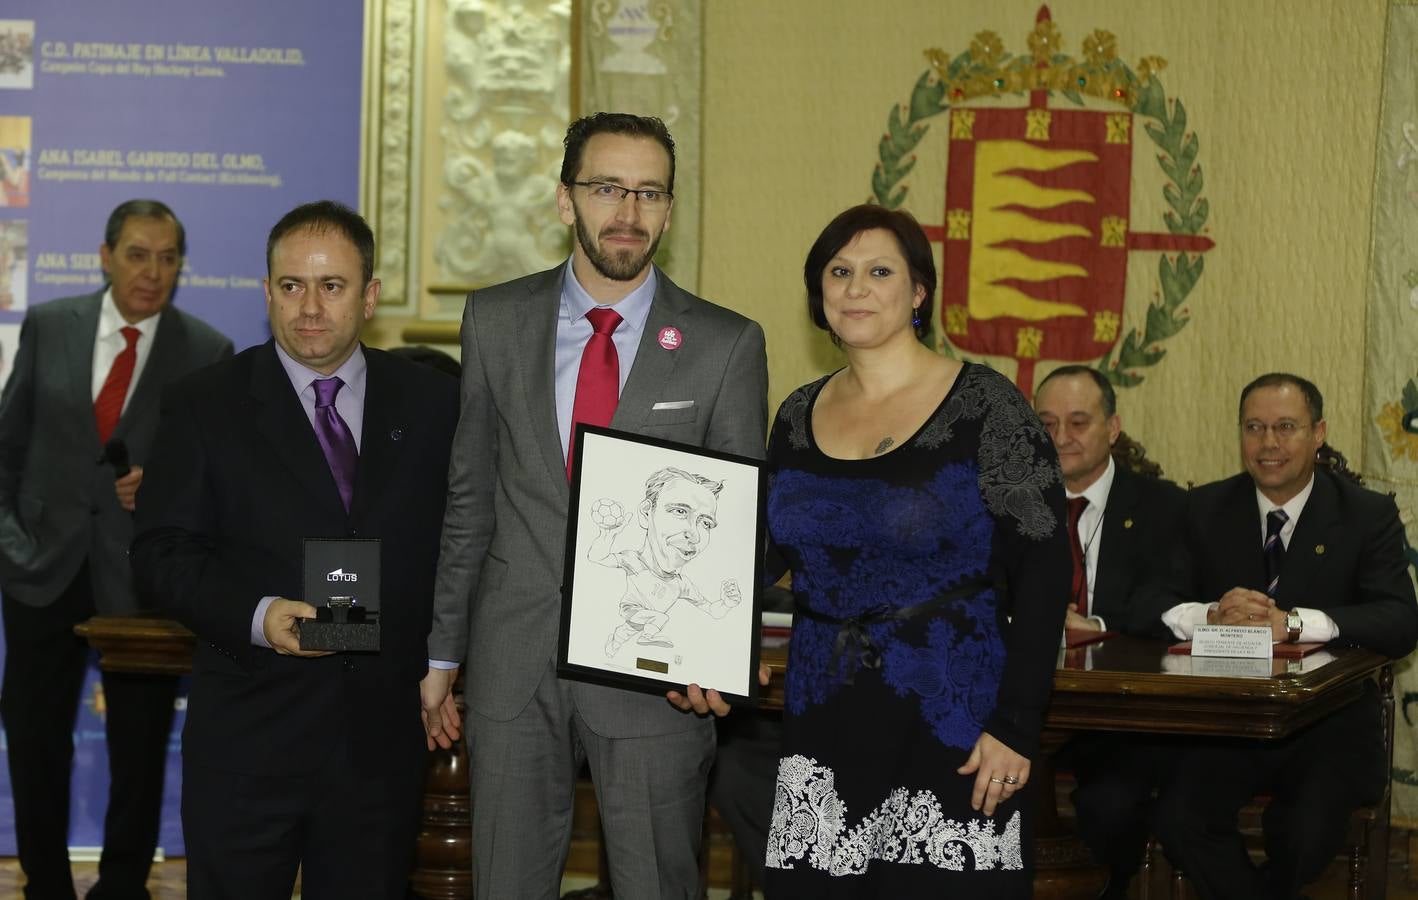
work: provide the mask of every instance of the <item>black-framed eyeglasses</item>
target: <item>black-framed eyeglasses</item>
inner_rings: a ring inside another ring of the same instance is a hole
[[[587,188],[591,199],[606,205],[618,205],[629,195],[635,195],[640,206],[647,209],[661,209],[667,207],[673,199],[673,192],[657,189],[632,189],[614,183],[595,181],[575,181],[570,184]]]

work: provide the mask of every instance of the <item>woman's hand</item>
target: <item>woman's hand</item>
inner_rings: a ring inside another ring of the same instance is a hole
[[[1030,770],[1030,761],[989,734],[982,732],[965,764],[957,770],[958,774],[965,775],[976,774],[975,784],[971,799],[972,808],[993,817],[997,805],[1007,801],[1028,782]]]

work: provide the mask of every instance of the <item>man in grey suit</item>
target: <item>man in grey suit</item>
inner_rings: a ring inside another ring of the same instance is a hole
[[[159,394],[165,384],[188,372],[232,355],[232,342],[202,322],[169,306],[185,251],[185,232],[172,211],[158,201],[130,200],[115,208],[108,221],[100,256],[109,285],[97,293],[54,300],[31,308],[25,316],[14,369],[0,399],[0,589],[6,647],[0,714],[7,735],[19,858],[27,877],[26,898],[75,898],[67,851],[72,734],[89,649],[72,628],[92,615],[131,612],[141,607],[133,589],[126,549],[132,539],[134,500],[157,423]],[[110,787],[99,881],[88,898],[147,898],[145,884],[157,840],[167,742],[176,691],[176,677],[104,672]]]
[[[707,774],[714,752],[713,714],[728,712],[718,693],[691,686],[687,696],[658,697],[557,679],[555,664],[569,495],[567,472],[575,421],[762,458],[766,425],[766,363],[763,332],[755,322],[682,291],[650,261],[670,218],[674,172],[673,140],[658,119],[602,112],[574,122],[568,133],[557,202],[562,221],[576,231],[570,263],[470,295],[462,321],[463,373],[461,416],[455,440],[423,700],[429,741],[446,747],[461,727],[448,695],[455,671],[441,661],[466,661],[468,745],[471,765],[475,894],[483,898],[555,898],[570,841],[574,780],[584,759],[596,785],[614,893],[619,900],[699,897],[697,857]]]

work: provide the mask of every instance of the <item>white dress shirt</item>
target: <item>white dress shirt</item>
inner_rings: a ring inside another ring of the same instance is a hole
[[[1107,503],[1115,473],[1115,464],[1110,455],[1104,473],[1081,493],[1066,491],[1066,496],[1070,499],[1081,496],[1088,501],[1079,518],[1078,527],[1079,538],[1084,557],[1087,584],[1089,619],[1097,620],[1100,630],[1107,631],[1106,624],[1101,616],[1093,615],[1097,569],[1102,541],[1102,528]]]
[[[125,349],[127,341],[120,331],[131,324],[124,320],[117,307],[110,287],[105,292],[100,306],[98,326],[96,331],[91,376],[91,398],[96,402],[116,358]],[[136,360],[121,412],[125,410],[150,355],[153,341],[162,313],[160,312],[131,325],[142,333],[136,345]]]

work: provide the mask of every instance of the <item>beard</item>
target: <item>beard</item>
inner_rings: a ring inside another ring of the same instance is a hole
[[[636,254],[632,251],[606,252],[599,247],[587,230],[579,213],[575,218],[575,232],[578,243],[593,266],[603,277],[616,281],[631,281],[642,273],[656,253],[661,237],[656,235],[643,254]],[[648,232],[639,228],[623,229],[642,238],[648,238]]]

